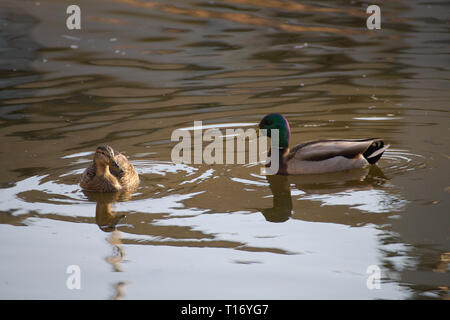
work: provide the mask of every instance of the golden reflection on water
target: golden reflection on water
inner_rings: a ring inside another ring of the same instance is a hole
[[[105,232],[110,233],[110,237],[106,239],[111,245],[113,251],[111,255],[106,257],[105,261],[111,264],[114,272],[123,272],[122,262],[125,260],[125,252],[123,247],[121,231],[117,230],[117,226],[123,218],[125,218],[126,214],[113,211],[111,207],[114,202],[119,201],[126,201],[131,199],[131,195],[135,190],[127,190],[126,192],[114,193],[98,193],[83,191],[90,201],[96,201],[95,220],[100,229]],[[128,283],[121,281],[114,285],[114,295],[110,298],[113,300],[119,300],[125,296],[124,286]]]
[[[246,25],[262,26],[276,28],[288,32],[323,32],[339,34],[359,34],[364,31],[346,28],[347,29],[342,29],[327,27],[318,27],[294,25],[280,22],[272,19],[268,19],[249,14],[233,12],[224,12],[204,10],[199,9],[183,8],[171,5],[164,5],[156,2],[135,0],[111,0],[113,1],[126,4],[135,7],[150,9],[155,9],[163,11],[167,13],[205,19],[223,19],[228,21]],[[295,10],[317,12],[345,12],[345,10],[337,11],[322,8],[315,8],[311,6],[304,6],[297,4],[292,4],[287,8],[283,7],[284,3],[277,1],[273,1],[263,4],[263,6],[276,7],[286,9],[295,8]],[[249,4],[255,4],[250,1]],[[356,12],[352,10],[350,13]]]
[[[449,271],[450,267],[450,252],[445,252],[440,255],[440,260],[439,262],[433,270],[435,272],[445,273]]]
[[[114,251],[113,255],[106,258],[106,261],[112,265],[114,271],[117,272],[122,272],[121,262],[124,260],[124,250],[123,252],[122,247],[121,236],[120,231],[116,230],[113,230],[109,239],[108,237],[108,241],[112,246]]]
[[[125,296],[124,289],[124,287],[128,284],[125,282],[120,282],[114,285],[114,287],[115,293],[111,300],[118,300],[124,297]]]
[[[117,201],[126,201],[131,199],[132,193],[138,189],[133,190],[128,190],[116,193],[100,193],[85,191],[82,192],[87,196],[90,201],[96,201],[95,219],[96,223],[102,231],[111,233],[108,241],[111,245],[113,249],[113,254],[107,257],[106,261],[111,264],[115,272],[122,272],[123,270],[121,264],[124,259],[125,254],[122,247],[121,232],[117,228],[117,224],[126,217],[126,213],[116,212],[112,210],[112,205]]]

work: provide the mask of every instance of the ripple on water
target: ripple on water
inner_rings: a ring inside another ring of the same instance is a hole
[[[378,165],[383,172],[387,175],[394,174],[399,174],[406,171],[411,171],[421,169],[427,166],[426,160],[424,156],[410,152],[404,149],[398,149],[390,148],[382,155],[382,161],[379,161]]]

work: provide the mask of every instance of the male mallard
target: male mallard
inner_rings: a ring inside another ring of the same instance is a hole
[[[355,140],[348,139],[344,140],[321,140],[306,142],[289,149],[290,127],[286,118],[280,114],[274,113],[264,116],[259,125],[259,129],[267,129],[267,136],[271,138],[271,129],[279,129],[279,168],[277,174],[291,175],[300,174],[312,174],[327,173],[365,167],[378,161],[389,145],[385,146],[383,140],[378,138]]]
[[[139,178],[135,169],[124,155],[120,153],[116,153],[110,146],[99,146],[96,150],[92,164],[85,170],[81,178],[80,185],[84,190],[99,192],[115,192],[125,190],[129,190],[137,187],[139,183]]]

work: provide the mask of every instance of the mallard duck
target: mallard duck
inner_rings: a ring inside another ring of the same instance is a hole
[[[94,157],[93,162],[83,173],[81,177],[80,186],[85,190],[97,192],[116,192],[124,190],[129,190],[137,187],[139,183],[139,177],[134,167],[130,164],[128,160],[123,154],[115,152],[110,146],[102,145],[97,148]]]
[[[259,124],[259,129],[267,129],[267,137],[271,137],[271,129],[279,129],[279,165],[277,174],[289,175],[306,174],[315,174],[335,172],[365,167],[378,161],[389,145],[385,145],[382,139],[378,138],[360,139],[347,139],[319,140],[302,143],[290,149],[289,142],[291,133],[289,124],[287,120],[283,115],[277,113],[273,113],[264,117]]]
[[[139,184],[139,177],[137,172],[133,165],[129,162],[127,158],[124,154],[116,152],[114,157],[115,165],[111,166],[111,173],[117,177],[122,188],[128,191],[133,190],[137,188]]]

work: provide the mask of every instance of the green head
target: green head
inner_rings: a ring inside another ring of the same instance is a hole
[[[267,115],[263,118],[259,124],[259,129],[267,129],[267,136],[271,138],[271,129],[279,129],[279,148],[287,148],[289,144],[290,134],[290,128],[289,124],[287,120],[283,115],[276,113],[271,114]]]

